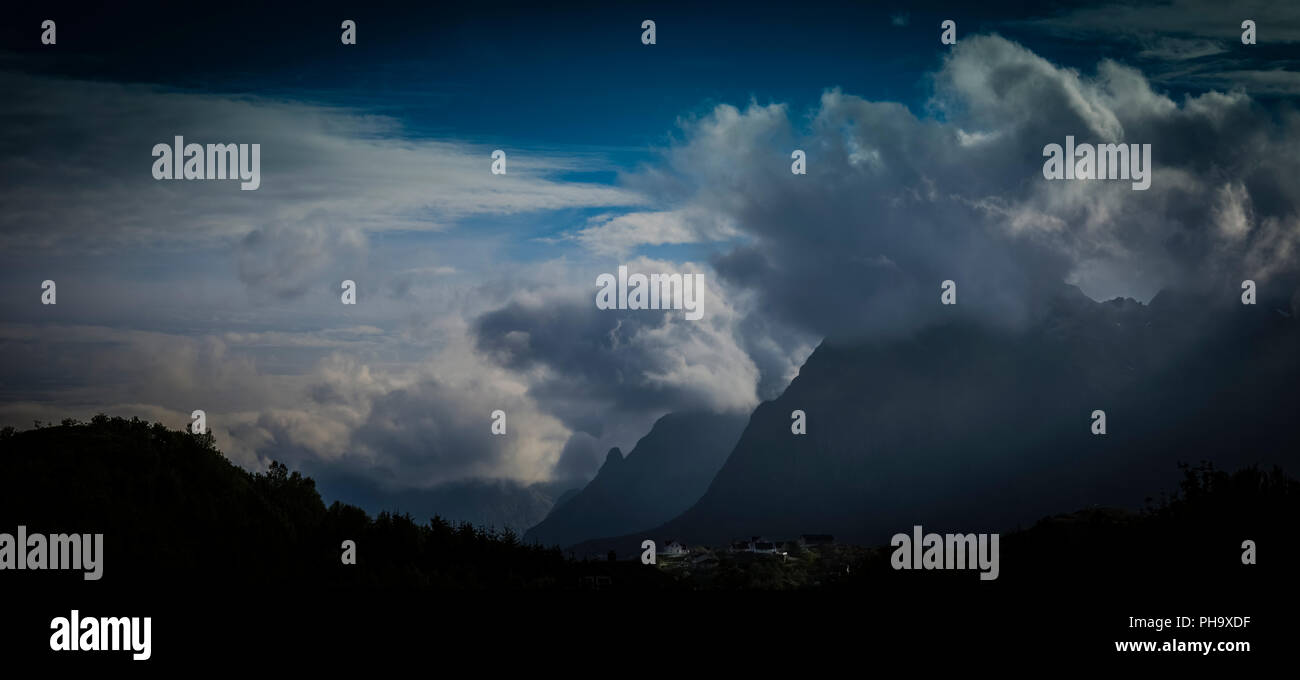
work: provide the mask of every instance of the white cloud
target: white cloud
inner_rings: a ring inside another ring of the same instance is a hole
[[[693,208],[680,210],[651,212],[636,212],[617,215],[602,214],[589,219],[589,226],[578,231],[571,237],[596,254],[623,256],[644,245],[688,244],[723,241],[736,236],[739,232],[732,223],[716,213]]]
[[[5,154],[0,169],[10,179],[0,190],[6,210],[0,217],[0,238],[7,247],[54,247],[73,243],[81,248],[108,249],[163,245],[183,249],[214,242],[226,244],[253,234],[286,241],[282,248],[308,260],[336,247],[364,245],[364,234],[398,230],[440,230],[473,215],[504,215],[569,208],[637,206],[644,198],[613,186],[552,180],[553,174],[601,162],[589,154],[570,157],[541,155],[526,148],[510,149],[507,175],[490,174],[490,147],[409,137],[396,121],[348,110],[263,98],[173,92],[150,86],[60,80],[2,72],[0,83],[12,102],[0,116],[0,144],[26,152]],[[241,192],[234,182],[153,180],[150,151],[155,143],[170,142],[178,134],[195,143],[261,143],[261,189]]]

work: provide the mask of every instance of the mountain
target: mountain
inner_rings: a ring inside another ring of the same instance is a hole
[[[560,507],[576,496],[581,492],[582,488],[570,488],[559,496],[555,501],[550,512],[553,512]]]
[[[745,416],[704,413],[673,413],[661,417],[625,458],[618,448],[611,449],[595,478],[580,492],[562,504],[523,537],[526,542],[565,546],[596,537],[621,534],[651,527],[670,519],[698,500],[734,445],[746,421]]]
[[[928,530],[978,531],[1008,529],[1048,514],[1097,505],[1140,507],[1152,490],[1165,487],[1177,463],[1207,460],[1229,469],[1255,463],[1295,468],[1300,461],[1300,430],[1295,424],[1300,367],[1300,327],[1289,285],[1284,295],[1243,306],[1236,297],[1163,292],[1146,305],[1125,299],[1097,303],[1071,287],[1057,292],[1041,319],[1020,331],[996,330],[968,321],[936,326],[906,339],[821,343],[780,398],[758,406],[735,448],[701,499],[682,515],[653,529],[578,546],[574,552],[615,549],[621,556],[636,554],[643,537],[715,545],[756,534],[785,539],[804,533],[828,533],[845,542],[885,545],[893,534],[921,523]],[[806,412],[807,435],[791,434],[791,411]],[[1107,434],[1092,435],[1093,410],[1105,411]]]

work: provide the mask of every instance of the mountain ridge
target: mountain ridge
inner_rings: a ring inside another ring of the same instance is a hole
[[[660,418],[625,457],[618,448],[611,449],[595,478],[577,494],[555,509],[544,519],[524,534],[524,541],[565,546],[597,536],[648,528],[673,517],[698,499],[729,453],[746,421],[743,415],[686,412],[668,414]]]
[[[883,544],[893,532],[916,524],[967,531],[1004,529],[1055,512],[1096,505],[1133,507],[1168,478],[1168,470],[1179,461],[1214,460],[1229,467],[1255,463],[1295,466],[1300,437],[1288,421],[1299,406],[1293,387],[1300,378],[1294,358],[1300,342],[1296,319],[1271,311],[1288,301],[1262,300],[1248,307],[1235,298],[1183,291],[1163,292],[1146,305],[1130,300],[1091,301],[1074,287],[1061,287],[1038,322],[1015,332],[961,320],[934,326],[903,340],[822,341],[782,395],[757,407],[733,451],[699,501],[676,518],[640,533],[583,542],[574,550],[636,552],[640,539],[677,539],[714,546],[748,535],[791,537],[804,533],[831,533],[852,543]],[[806,411],[807,435],[791,435],[791,411]],[[1091,434],[1093,411],[1106,411],[1107,434]]]

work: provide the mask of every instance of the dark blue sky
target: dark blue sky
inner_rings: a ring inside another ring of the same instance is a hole
[[[640,147],[661,144],[679,116],[707,112],[717,103],[786,102],[799,111],[814,105],[823,90],[836,87],[870,99],[903,102],[920,114],[931,90],[924,76],[936,68],[947,49],[938,42],[941,20],[956,20],[959,36],[996,31],[1055,61],[1090,69],[1101,53],[1123,56],[1124,48],[1026,30],[1019,22],[1056,15],[1079,3],[988,2],[955,8],[932,3],[585,3],[545,9],[535,3],[399,6],[387,8],[375,3],[314,3],[310,9],[265,6],[132,8],[22,7],[4,25],[4,43],[26,70],[104,80],[156,83],[187,90],[275,95],[359,108],[400,118],[413,132],[493,143],[606,147],[635,155]],[[33,27],[47,17],[58,17],[60,43],[57,56],[39,48]],[[358,21],[358,45],[343,47],[338,39],[342,18]],[[650,48],[639,43],[642,19],[657,21],[658,43]]]

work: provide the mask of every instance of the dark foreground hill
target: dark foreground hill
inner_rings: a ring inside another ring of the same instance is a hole
[[[266,473],[250,474],[222,458],[210,439],[139,421],[100,417],[91,422],[0,434],[0,532],[104,533],[103,579],[84,582],[77,572],[0,571],[3,648],[47,662],[68,663],[67,653],[49,652],[50,621],[78,609],[83,615],[155,617],[153,661],[187,666],[259,659],[278,665],[436,653],[473,654],[491,664],[533,640],[544,655],[558,649],[622,648],[630,640],[714,640],[721,630],[772,649],[886,640],[891,649],[961,649],[1010,659],[1114,657],[1114,640],[1245,640],[1255,645],[1249,656],[1226,657],[1239,663],[1290,649],[1300,489],[1280,472],[1189,470],[1179,495],[1139,514],[1095,508],[1047,519],[1029,529],[1004,535],[998,580],[981,582],[973,571],[894,571],[888,546],[835,545],[779,556],[736,557],[647,566],[635,559],[580,561],[480,529],[381,513],[373,519],[354,506],[323,504],[311,480],[276,464]],[[1129,616],[1252,616],[1248,629],[1134,630]],[[127,653],[92,653],[70,658],[91,663],[135,663]],[[357,541],[357,565],[341,566],[339,546],[344,538]],[[756,595],[754,589],[800,589],[798,600]],[[1242,540],[1257,542],[1258,564],[1242,564]],[[594,590],[602,597],[569,592],[554,598],[525,592]]]
[[[1065,579],[1080,587],[1087,584],[1202,584],[1229,592],[1246,582],[1281,583],[1294,577],[1297,550],[1293,530],[1300,517],[1300,485],[1277,470],[1264,472],[1250,466],[1231,475],[1208,466],[1187,469],[1178,492],[1138,513],[1094,508],[1046,518],[1028,529],[1003,535],[1000,578],[991,583],[978,581],[972,572],[899,572],[889,567],[887,541],[855,547],[841,541],[831,550],[796,551],[793,557],[738,560],[694,561],[685,569],[641,565],[638,551],[621,554],[618,562],[573,560],[556,550],[522,544],[512,534],[382,513],[372,519],[355,506],[323,504],[312,480],[275,463],[267,473],[250,473],[229,462],[215,449],[210,435],[198,436],[142,421],[98,416],[93,421],[0,434],[0,533],[13,535],[21,524],[29,533],[104,533],[103,580],[83,581],[77,572],[0,572],[6,582],[54,592],[183,588],[294,588],[302,592],[357,586],[469,591],[551,590],[846,589],[882,592],[903,581],[962,588],[1052,584]],[[344,539],[357,542],[357,565],[342,565],[340,545]],[[1257,543],[1258,565],[1242,565],[1242,541]]]
[[[439,515],[454,524],[465,523],[522,533],[542,520],[562,501],[581,490],[569,487],[573,482],[549,482],[523,483],[512,480],[476,478],[450,481],[430,487],[399,489],[390,489],[358,475],[342,474],[322,464],[315,469],[305,469],[303,474],[311,474],[322,496],[360,507],[373,514],[386,511],[395,514],[409,514],[420,519]]]
[[[21,524],[29,534],[104,534],[103,580],[84,583],[78,573],[28,571],[3,573],[6,582],[67,588],[126,590],[139,586],[156,590],[166,584],[205,588],[290,586],[299,588],[368,586],[465,590],[571,590],[595,587],[658,587],[668,580],[653,570],[636,569],[631,563],[575,562],[554,549],[522,545],[513,533],[481,529],[466,523],[454,526],[436,517],[424,521],[384,512],[372,518],[359,508],[337,502],[326,508],[312,480],[275,463],[267,473],[250,473],[230,462],[216,449],[212,437],[170,430],[161,425],[100,415],[88,423],[73,422],[21,432],[7,428],[0,435],[0,533],[14,535]],[[342,565],[342,541],[356,542],[356,565]]]

